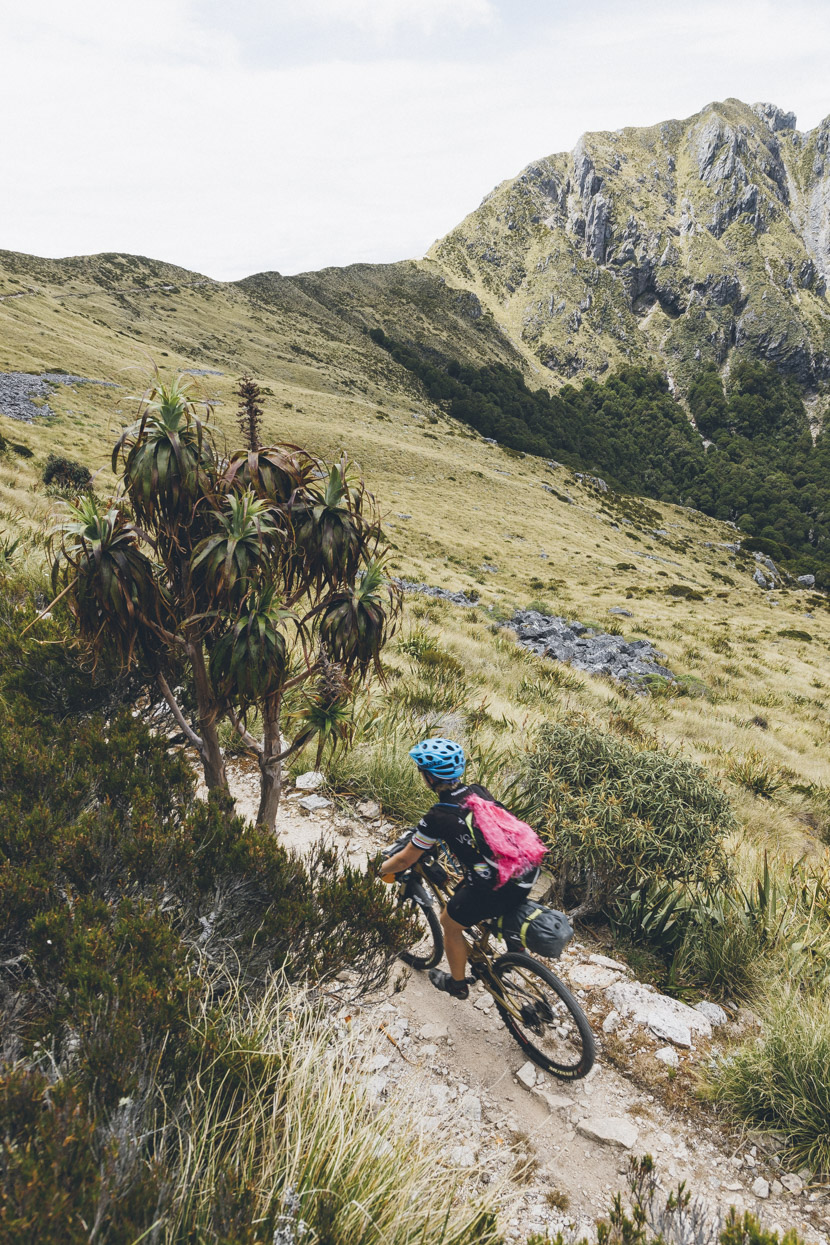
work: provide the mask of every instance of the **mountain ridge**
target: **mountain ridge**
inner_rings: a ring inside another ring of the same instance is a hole
[[[624,362],[651,362],[663,367],[683,391],[701,365],[726,366],[734,349],[771,361],[813,390],[830,379],[830,306],[827,299],[830,253],[830,116],[804,135],[795,129],[795,117],[772,104],[747,105],[732,99],[708,105],[688,119],[582,135],[572,152],[544,156],[495,188],[469,216],[430,248],[425,262],[456,284],[475,291],[535,367],[549,372],[554,383],[581,373],[597,375]]]

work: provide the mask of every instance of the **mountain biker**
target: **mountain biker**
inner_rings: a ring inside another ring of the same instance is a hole
[[[470,791],[491,802],[494,798],[478,784],[464,785],[462,778],[466,764],[463,748],[452,740],[439,737],[422,741],[409,751],[427,785],[438,797],[437,801],[420,820],[407,846],[384,861],[380,868],[381,876],[399,873],[413,865],[441,840],[464,868],[465,877],[440,915],[450,973],[437,969],[430,970],[429,979],[435,987],[459,999],[467,999],[469,992],[466,976],[467,948],[462,930],[487,918],[505,914],[526,900],[539,874],[539,868],[535,867],[499,887],[498,863],[483,852],[474,842],[465,818],[464,801]]]

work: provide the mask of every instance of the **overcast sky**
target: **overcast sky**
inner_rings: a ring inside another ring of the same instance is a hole
[[[582,131],[645,124],[691,115],[712,99],[769,100],[797,113],[799,128],[810,129],[830,112],[830,0],[694,0],[307,0],[7,0],[0,8],[2,144],[0,162],[0,247],[52,256],[125,250],[164,259],[224,280],[271,268],[287,273],[360,261],[380,262],[418,256],[475,207],[492,187],[540,156],[572,148]]]

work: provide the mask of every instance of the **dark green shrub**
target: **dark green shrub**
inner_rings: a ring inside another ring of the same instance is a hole
[[[672,584],[665,588],[666,594],[676,598],[691,600],[703,600],[703,594],[699,591],[688,586],[689,585]]]
[[[9,443],[9,447],[14,453],[23,458],[28,459],[34,456],[33,450],[21,443]]]
[[[43,483],[47,486],[62,491],[74,493],[81,493],[89,490],[92,482],[92,474],[86,466],[66,457],[50,453],[42,474]]]
[[[811,634],[803,630],[797,629],[783,629],[778,632],[778,636],[782,638],[786,638],[804,642],[812,642],[813,638]]]
[[[691,884],[720,882],[729,875],[722,841],[734,824],[728,798],[700,766],[652,746],[643,746],[600,730],[579,719],[541,727],[523,762],[523,778],[550,850],[548,863],[558,880],[561,896],[577,903],[582,911],[600,911],[645,884],[668,882]]]

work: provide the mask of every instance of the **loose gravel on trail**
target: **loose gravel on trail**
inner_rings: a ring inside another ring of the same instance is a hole
[[[48,403],[57,386],[92,385],[115,388],[119,387],[116,383],[63,373],[45,373],[35,374],[16,372],[0,373],[0,413],[22,422],[32,423],[36,418],[54,416],[54,412]]]

